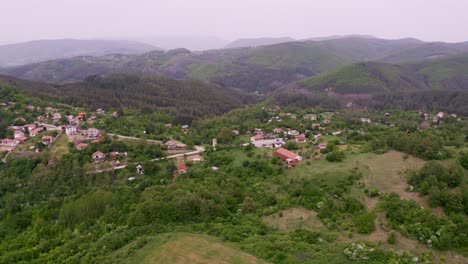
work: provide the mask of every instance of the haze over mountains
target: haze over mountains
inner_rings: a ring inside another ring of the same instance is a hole
[[[146,105],[145,98],[150,98],[162,108],[161,102],[175,99],[178,103],[186,100],[185,94],[190,94],[191,87],[223,102],[236,102],[233,106],[224,108],[216,105],[219,114],[248,102],[257,102],[274,96],[284,104],[314,104],[334,108],[341,107],[350,101],[348,96],[371,99],[384,94],[395,96],[410,92],[431,93],[435,91],[450,91],[457,102],[466,99],[468,83],[468,42],[457,43],[425,42],[411,38],[395,40],[380,39],[370,36],[333,36],[315,40],[295,41],[289,38],[269,38],[245,39],[233,42],[232,46],[250,46],[234,48],[193,51],[183,48],[167,50],[153,50],[137,54],[116,53],[99,56],[81,56],[59,59],[0,69],[0,74],[28,80],[67,85],[53,86],[47,85],[41,96],[49,94],[61,94],[59,99],[67,103],[83,105],[96,103],[96,97],[101,103],[107,102],[113,107],[118,106],[105,99],[111,99],[125,107],[135,107]],[[206,115],[206,110],[202,105],[214,105],[208,98],[200,98],[201,104],[193,108],[195,112],[184,112],[180,106],[167,108],[175,113],[179,112],[184,120]],[[125,93],[126,100],[122,100],[123,92],[109,90],[109,84],[123,85],[135,93],[139,91],[147,96],[140,97]],[[167,92],[179,86],[185,87],[174,96]],[[135,45],[135,50],[150,49],[149,45]],[[96,81],[98,76],[106,85],[89,82],[90,78]],[[150,75],[168,79],[161,85],[161,79],[151,79]],[[458,110],[464,108],[458,103],[450,103]],[[92,98],[80,94],[95,94]],[[156,86],[156,90],[145,94]],[[105,52],[96,48],[96,52]],[[437,98],[446,98],[446,94]],[[368,100],[363,105],[371,104]],[[268,45],[273,42],[281,43]]]
[[[39,40],[14,44],[0,45],[0,67],[13,66],[21,65],[55,59],[75,57],[76,56],[100,56],[110,54],[138,54],[161,48],[146,44],[134,41],[122,40],[88,40],[66,39],[58,40]]]

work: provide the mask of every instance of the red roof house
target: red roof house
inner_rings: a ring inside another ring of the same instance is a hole
[[[283,148],[279,148],[278,150],[274,152],[274,155],[278,157],[284,161],[289,165],[294,165],[299,163],[302,159],[302,157],[295,153]]]
[[[100,151],[97,151],[92,154],[92,159],[95,161],[99,161],[105,159],[105,155],[104,153]]]
[[[44,129],[43,127],[39,127],[39,128],[32,129],[30,132],[30,136],[34,137],[35,136],[36,136],[45,130]]]
[[[16,138],[15,137],[15,141],[19,144],[24,144],[25,141],[28,140],[28,137],[24,136]]]
[[[181,164],[178,169],[179,174],[183,174],[187,173],[187,168],[185,164]]]
[[[317,145],[317,149],[323,149],[327,148],[327,143],[320,143]]]
[[[296,135],[295,141],[298,143],[305,143],[306,141],[306,136],[304,135],[298,135],[297,137]]]
[[[45,145],[49,145],[54,142],[54,137],[50,136],[43,136],[41,140],[41,142]]]
[[[14,133],[14,137],[15,139],[21,137],[25,136],[24,132],[21,130],[15,130]]]

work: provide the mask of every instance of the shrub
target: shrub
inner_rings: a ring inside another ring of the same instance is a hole
[[[333,150],[333,151],[327,154],[326,159],[327,161],[332,162],[340,162],[344,160],[345,156],[344,152],[343,152],[339,150]]]
[[[362,214],[355,218],[355,224],[357,228],[357,232],[363,234],[367,234],[372,233],[375,229],[375,221],[376,215],[373,213],[368,213],[366,214]]]

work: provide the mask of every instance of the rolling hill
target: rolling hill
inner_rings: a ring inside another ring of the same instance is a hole
[[[122,74],[117,74],[104,77],[98,76],[90,76],[85,81],[60,85],[53,85],[37,82],[33,82],[4,76],[0,77],[0,85],[7,85],[26,92],[35,97],[46,100],[59,102],[90,109],[105,108],[124,108],[139,109],[145,112],[158,111],[164,111],[172,115],[181,123],[189,123],[195,119],[219,115],[253,101],[252,99],[229,89],[219,87],[197,81],[186,81],[174,80],[162,77],[156,77]]]
[[[425,43],[413,39],[387,40],[374,38],[354,37],[348,37],[319,41],[301,41],[249,48],[242,48],[193,52],[186,49],[178,49],[166,51],[154,51],[138,55],[111,55],[94,57],[84,56],[67,59],[55,60],[16,67],[0,69],[0,73],[24,79],[55,83],[59,83],[82,80],[92,74],[132,73],[157,76],[164,76],[175,79],[195,79],[213,83],[221,86],[236,88],[249,92],[269,93],[274,90],[289,83],[332,70],[347,64],[364,61],[403,62],[459,53],[468,49],[465,43],[454,44],[442,43]],[[410,57],[404,54],[412,50],[421,50]]]
[[[244,38],[238,39],[229,43],[224,47],[227,48],[234,48],[249,47],[253,47],[270,45],[282,43],[295,41],[295,39],[288,37],[281,37],[277,38]]]
[[[322,91],[326,89],[342,94],[356,94],[411,91],[424,90],[467,90],[468,86],[468,54],[461,54],[439,59],[435,59],[397,65],[379,62],[365,62],[357,63],[341,67],[335,70],[302,80],[300,84],[309,90]]]
[[[86,55],[91,56],[100,56],[110,54],[137,54],[159,49],[150,45],[133,41],[113,40],[88,40],[66,39],[58,40],[41,40],[5,45],[0,46],[0,66],[15,66],[63,58],[67,58]]]
[[[468,62],[468,54],[461,54],[439,59],[429,59],[418,62],[399,64],[391,64],[380,62],[362,62],[344,66],[332,71],[305,79],[284,87],[275,91],[274,97],[279,104],[301,107],[316,106],[331,109],[341,109],[346,107],[372,109],[379,109],[400,108],[406,110],[446,111],[461,114],[468,114]]]

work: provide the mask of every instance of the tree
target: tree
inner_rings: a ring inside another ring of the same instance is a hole
[[[221,142],[225,144],[231,142],[232,140],[232,132],[227,128],[225,127],[221,129],[219,133],[219,138]]]
[[[242,205],[242,211],[244,214],[253,213],[256,211],[256,207],[255,202],[251,197],[247,196],[244,200],[243,204]]]
[[[327,154],[326,159],[327,161],[332,162],[340,162],[344,160],[345,156],[344,152],[339,150],[333,150],[333,151]]]
[[[465,152],[461,152],[459,157],[459,161],[462,167],[466,169],[468,169],[468,151],[463,151]]]

